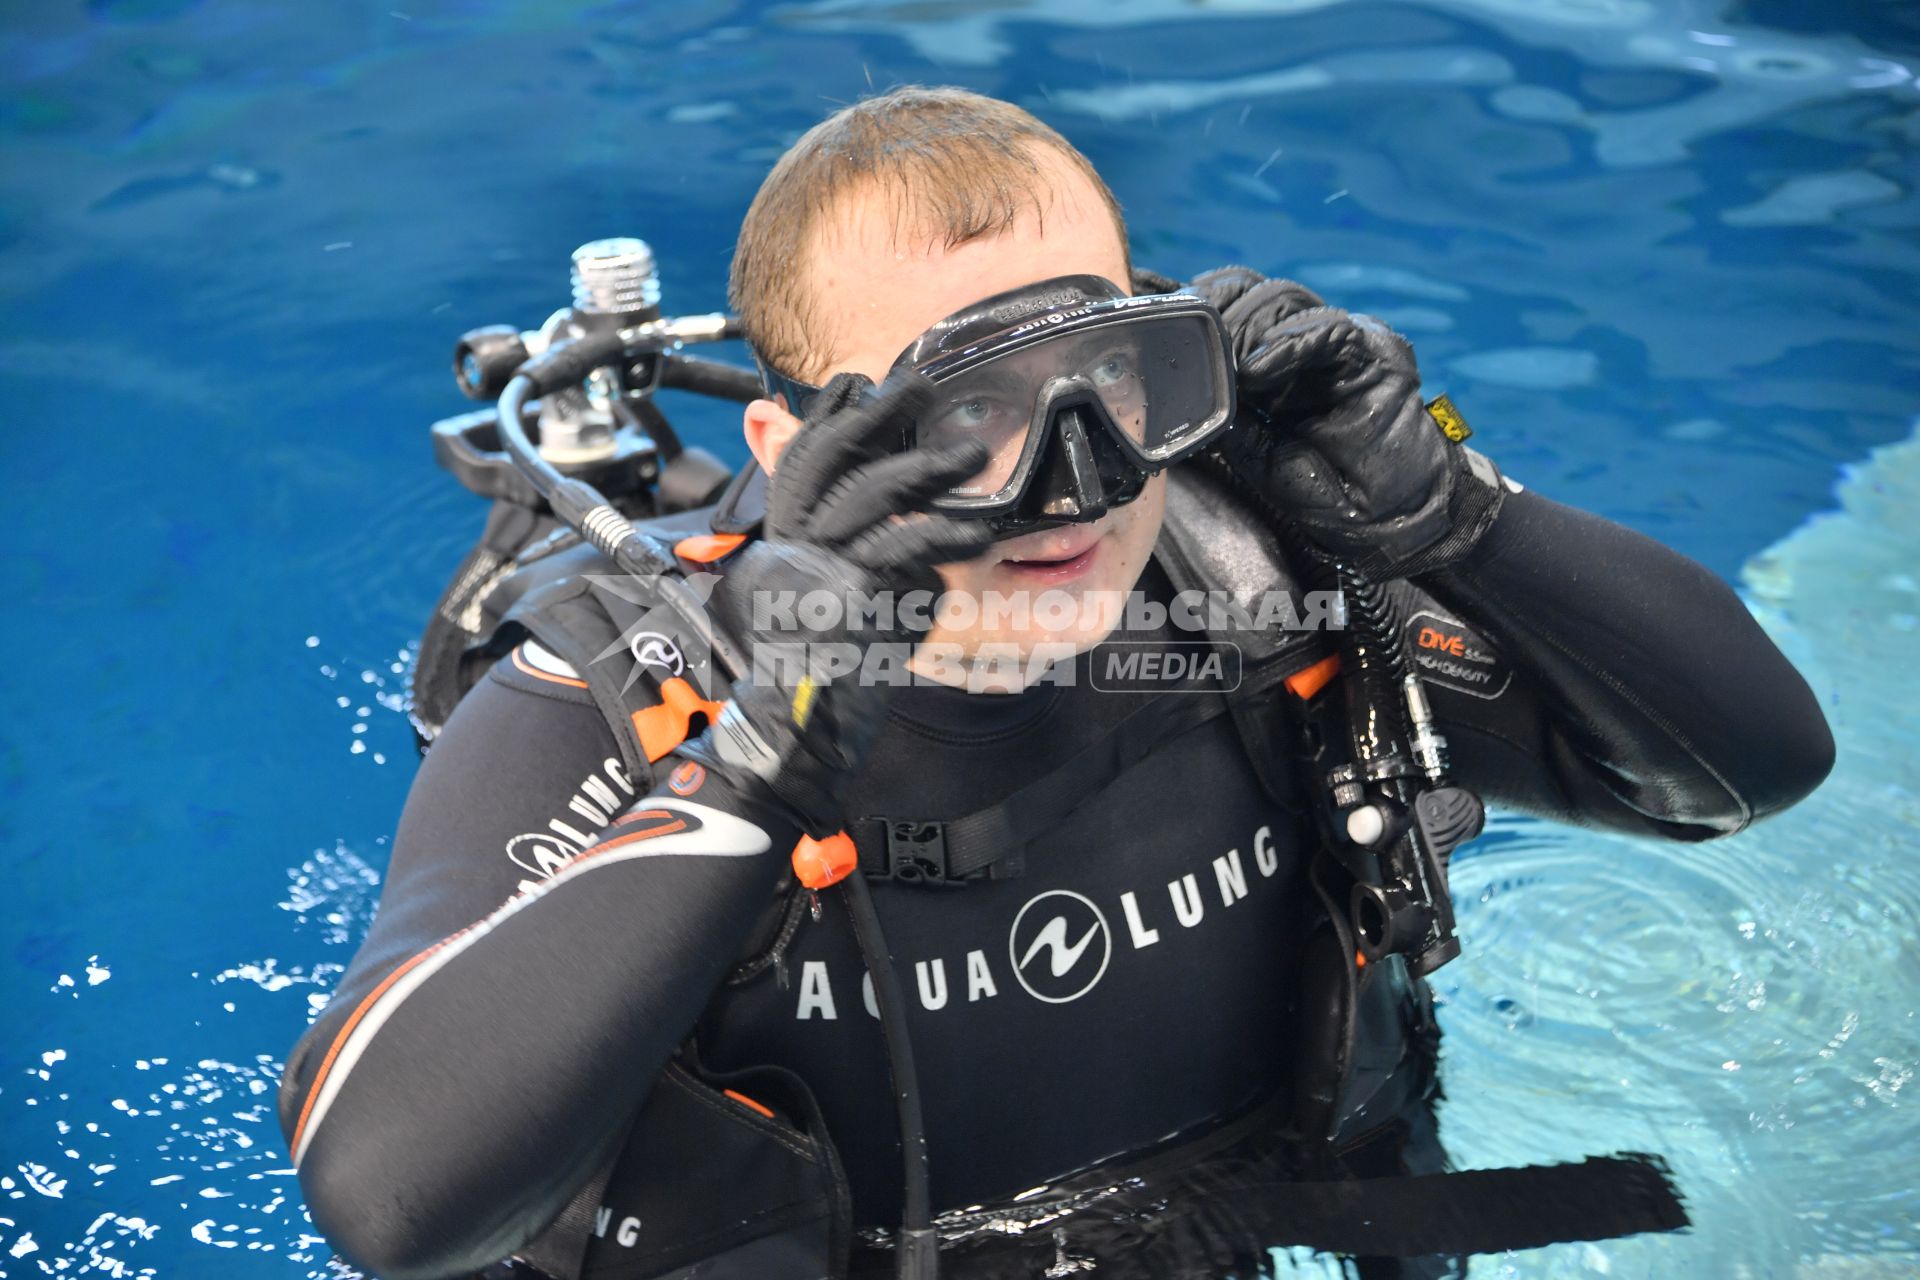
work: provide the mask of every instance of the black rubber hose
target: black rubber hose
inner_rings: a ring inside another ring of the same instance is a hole
[[[615,402],[614,411],[624,421],[638,429],[655,443],[661,462],[670,462],[684,452],[684,445],[664,414],[650,398],[640,399],[620,399]]]
[[[536,392],[543,393],[580,383],[595,369],[621,358],[626,343],[619,331],[606,331],[556,345],[521,367],[517,376],[530,379]]]
[[[863,960],[871,976],[893,1084],[904,1160],[904,1206],[897,1252],[898,1280],[933,1280],[938,1274],[938,1237],[931,1225],[929,1160],[916,1071],[907,1025],[905,1000],[864,874],[857,870],[843,882],[842,898],[846,902]]]
[[[660,577],[663,603],[674,609],[694,637],[704,644],[730,679],[737,679],[749,669],[746,657],[728,636],[715,627],[701,601],[681,583],[678,563],[639,532],[592,486],[562,474],[542,457],[525,432],[522,420],[525,405],[535,389],[535,381],[524,374],[512,378],[497,404],[499,440],[520,471],[563,522],[612,559],[623,572],[636,577]]]
[[[752,371],[717,361],[675,353],[664,357],[660,385],[668,389],[682,389],[719,399],[744,403],[762,397],[765,393],[758,375]]]
[[[498,438],[518,469],[565,524],[586,532],[583,527],[596,509],[611,509],[606,499],[592,486],[559,473],[540,453],[526,433],[523,421],[526,404],[540,388],[531,373],[524,371],[510,380],[498,403]],[[673,566],[664,562],[644,566],[648,573],[670,572]],[[588,538],[609,554],[614,549],[589,533]]]
[[[1399,639],[1391,602],[1380,584],[1363,578],[1343,565],[1341,572],[1342,589],[1348,604],[1349,625],[1372,645],[1382,669],[1396,681],[1406,675],[1406,660]]]
[[[1367,581],[1342,562],[1338,568],[1339,582],[1347,611],[1346,651],[1354,668],[1349,700],[1356,749],[1364,761],[1371,761],[1404,749],[1408,734],[1399,683],[1406,667],[1391,603],[1381,585]]]

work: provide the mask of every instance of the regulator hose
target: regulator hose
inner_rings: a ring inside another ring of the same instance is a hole
[[[681,354],[673,354],[667,358],[662,368],[660,385],[667,389],[681,389],[718,399],[744,403],[760,398],[765,394],[759,377],[751,371],[723,363]]]
[[[1390,602],[1381,584],[1364,578],[1343,562],[1336,567],[1338,585],[1347,608],[1348,655],[1356,669],[1354,673],[1364,688],[1365,698],[1354,705],[1354,730],[1360,751],[1368,759],[1382,758],[1396,752],[1408,733],[1399,703],[1399,690],[1408,668]]]
[[[524,365],[503,390],[497,406],[499,441],[520,471],[558,517],[630,576],[653,579],[660,596],[713,656],[730,679],[736,679],[748,669],[744,657],[728,638],[714,627],[702,603],[681,579],[679,566],[669,551],[641,533],[591,485],[563,474],[541,455],[526,433],[523,418],[528,401],[540,394],[579,384],[591,371],[626,355],[626,340],[616,333],[592,335],[557,347]]]
[[[937,1280],[939,1239],[931,1223],[929,1159],[915,1063],[907,1030],[906,1003],[864,873],[857,871],[841,884],[839,895],[846,904],[862,956],[871,977],[888,1057],[905,1164],[904,1205],[896,1256],[897,1280]]]

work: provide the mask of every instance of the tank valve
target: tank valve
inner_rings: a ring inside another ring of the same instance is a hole
[[[661,290],[653,251],[645,241],[632,237],[615,237],[592,241],[577,248],[572,255],[573,306],[578,320],[601,315],[616,317],[621,327],[659,318]]]

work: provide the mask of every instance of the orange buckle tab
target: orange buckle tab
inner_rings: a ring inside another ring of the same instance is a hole
[[[720,560],[742,545],[748,539],[742,534],[705,534],[686,537],[674,545],[674,553],[682,559],[693,563],[706,564]]]
[[[1309,700],[1323,688],[1339,672],[1341,665],[1340,655],[1335,653],[1287,677],[1284,682],[1286,687],[1303,700]]]
[[[805,887],[816,890],[835,884],[857,870],[859,861],[857,849],[850,836],[843,830],[822,841],[803,836],[792,853],[792,864],[799,882]]]
[[[659,689],[662,700],[659,704],[632,713],[632,722],[648,762],[656,762],[688,739],[693,715],[703,714],[710,725],[717,722],[724,707],[723,703],[702,698],[695,688],[683,677],[672,677],[662,682]]]

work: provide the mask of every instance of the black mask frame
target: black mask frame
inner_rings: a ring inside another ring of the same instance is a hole
[[[1185,293],[1131,296],[1101,276],[1065,276],[994,295],[946,317],[910,344],[895,361],[892,370],[915,369],[939,385],[1006,356],[1112,326],[1139,326],[1142,333],[1172,322],[1187,325],[1189,338],[1198,335],[1205,369],[1185,374],[1203,378],[1212,396],[1204,417],[1165,445],[1148,449],[1122,429],[1085,375],[1068,372],[1048,379],[1038,388],[1021,452],[1008,484],[988,495],[945,495],[932,506],[955,517],[985,519],[1003,537],[1060,524],[1090,522],[1138,497],[1149,477],[1217,440],[1232,423],[1235,409],[1231,345],[1217,312],[1201,298]],[[784,375],[756,356],[767,395],[784,397],[788,411],[804,418],[820,389]],[[903,431],[902,450],[916,446],[918,432],[913,424]]]

